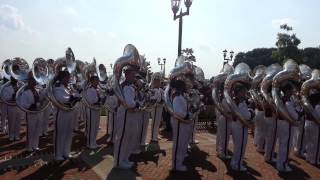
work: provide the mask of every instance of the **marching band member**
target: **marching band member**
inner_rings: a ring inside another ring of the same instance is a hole
[[[1,120],[1,132],[5,134],[5,132],[6,134],[8,130],[7,113],[7,107],[6,103],[2,102],[0,102],[0,106],[1,118],[0,116]],[[3,86],[8,80],[5,78],[3,78],[3,82],[4,81],[2,85]]]
[[[307,114],[306,116],[305,129],[305,134],[306,140],[305,144],[306,152],[306,161],[313,165],[319,165],[320,163],[320,125],[314,121],[311,115]],[[309,101],[314,108],[317,113],[320,114],[320,94],[319,92],[315,94],[313,94],[308,97]]]
[[[278,116],[277,127],[278,125],[277,132],[277,137],[279,145],[279,149],[278,151],[276,167],[277,167],[278,171],[283,172],[288,172],[293,170],[289,167],[288,160],[288,158],[291,147],[293,130],[292,126],[285,118],[280,116],[279,118]],[[289,83],[284,84],[281,89],[283,93],[283,95],[282,99],[288,111],[293,118],[297,121],[299,117],[298,114],[295,109],[294,104],[291,98],[293,94],[293,85]]]
[[[153,87],[154,95],[150,98],[156,102],[156,103],[151,112],[152,120],[151,139],[150,143],[158,143],[158,137],[160,124],[162,120],[163,104],[163,95],[164,93],[160,86],[161,86],[161,82],[160,77],[154,76],[152,82],[152,89]]]
[[[41,129],[41,126],[42,112],[39,112],[35,111],[33,112],[27,112],[26,114],[27,128],[27,151],[31,152],[32,151],[39,150],[39,137]],[[40,102],[41,98],[43,98],[36,89],[35,86],[36,86],[36,82],[32,74],[32,72],[31,71],[28,75],[28,84],[24,92],[22,92],[21,97],[21,106],[26,109],[32,110],[36,110],[39,105],[40,107]]]
[[[72,111],[66,111],[57,107],[55,126],[55,139],[54,137],[55,159],[58,160],[64,160],[65,158],[69,158],[71,157],[70,153],[72,140],[73,130],[73,120],[74,112]],[[67,71],[60,71],[58,75],[55,80],[56,82],[59,81],[54,88],[54,91],[56,99],[62,104],[70,105],[70,106],[76,102],[81,100],[81,99],[78,94],[76,94],[72,93],[68,86],[68,85],[70,78],[70,73]]]
[[[172,154],[173,152],[172,159],[172,169],[175,171],[187,171],[187,168],[183,163],[185,156],[186,158],[188,145],[190,138],[190,132],[192,124],[191,125],[192,121],[188,120],[191,122],[185,122],[192,116],[188,111],[188,106],[187,101],[184,96],[184,94],[186,91],[186,85],[184,81],[180,80],[171,80],[170,85],[172,88],[172,95],[171,99],[173,100],[173,109],[174,113],[181,117],[183,117],[186,121],[181,121],[181,120],[174,117],[171,117],[171,121],[173,133],[173,147]]]
[[[274,153],[277,135],[277,121],[276,112],[273,112],[273,111],[269,104],[264,100],[263,105],[264,103],[264,108],[263,106],[264,111],[265,129],[265,135],[264,158],[265,162],[270,163],[276,162],[275,161],[275,159],[273,159],[275,151]]]
[[[293,150],[296,156],[301,157],[303,157],[303,153],[305,150],[305,121],[306,117],[305,117],[303,109],[300,104],[299,94],[297,94],[291,98],[296,110],[299,115],[299,121],[302,123],[297,126],[293,127],[294,131],[293,136]]]
[[[248,133],[248,128],[244,125],[238,119],[234,119],[231,126],[232,135],[234,146],[234,148],[232,158],[230,164],[232,170],[239,171],[245,171],[248,169],[243,165],[243,161],[245,153],[247,143]],[[239,109],[246,118],[246,119],[250,119],[252,117],[250,112],[246,103],[246,99],[247,87],[246,88],[244,84],[236,84],[234,89],[235,97],[235,101]]]
[[[41,126],[41,130],[40,135],[45,136],[49,135],[48,134],[49,126],[50,119],[50,115],[53,114],[53,108],[51,104],[49,104],[47,108],[43,111],[42,115],[43,115]]]
[[[88,108],[88,116],[86,129],[87,131],[86,136],[87,134],[87,147],[90,149],[94,149],[98,147],[97,143],[96,142],[96,138],[98,133],[100,121],[100,110],[96,110],[91,108]],[[90,77],[90,81],[91,87],[87,89],[86,94],[87,100],[90,104],[99,105],[103,104],[105,100],[105,97],[101,97],[98,89],[99,81],[99,77],[95,75]]]
[[[217,109],[216,108],[217,126],[217,134],[216,138],[217,154],[219,158],[224,159],[228,159],[231,157],[229,156],[228,155],[228,150],[229,140],[231,135],[231,131],[232,119],[230,115],[230,117],[226,117]],[[223,95],[223,87],[224,86],[220,87],[220,98],[222,98],[222,102],[223,108],[226,112],[226,114],[231,114],[231,112],[226,100]]]
[[[40,136],[47,136],[48,134],[50,118],[50,115],[53,114],[53,108],[50,102],[48,106],[44,111],[43,110],[41,121],[41,125]],[[43,85],[43,91],[39,93],[45,95],[42,93],[47,93],[45,92],[47,85],[45,85],[47,84]]]
[[[135,133],[136,137],[134,143],[133,142],[134,149],[133,154],[137,154],[141,153],[141,147],[144,147],[146,144],[146,138],[149,121],[150,113],[144,109],[136,113],[138,114],[137,121],[137,132]],[[136,94],[138,105],[139,103],[139,107],[143,107],[145,103],[145,93],[143,88],[145,85],[145,83],[143,79],[139,76],[137,76],[137,80],[138,79],[135,83],[135,85],[137,89],[137,96]]]
[[[114,167],[120,167],[118,168],[128,169],[132,167],[133,163],[129,161],[129,157],[133,150],[132,143],[135,139],[135,134],[137,131],[137,117],[139,117],[139,113],[134,110],[140,107],[136,99],[136,92],[135,88],[133,84],[135,82],[136,78],[135,79],[138,69],[132,66],[127,66],[124,71],[125,75],[125,81],[121,84],[123,95],[124,93],[124,99],[127,106],[121,104],[118,109],[117,114],[117,128],[115,140],[114,153]]]
[[[15,105],[11,105],[7,104],[7,114],[8,122],[9,140],[11,141],[16,140],[20,140],[20,133],[21,119],[21,115],[20,117],[21,112],[19,108]],[[6,101],[15,102],[15,99],[16,93],[18,90],[18,84],[17,86],[18,81],[12,77],[11,77],[10,81],[10,85],[3,88],[1,96],[2,100]]]
[[[116,122],[117,109],[118,105],[118,100],[114,93],[115,92],[111,89],[107,92],[108,95],[106,99],[106,103],[108,107],[107,128],[106,127],[107,133],[107,134],[110,138],[108,141],[109,144],[113,144],[115,139],[116,130],[118,130],[114,127],[117,127]]]
[[[265,123],[266,123],[264,118],[265,116],[265,114],[262,107],[259,106],[259,104],[256,104],[255,112],[254,123],[255,121],[254,138],[254,143],[258,152],[262,153],[264,152],[265,138],[266,137],[265,133]]]
[[[190,109],[193,115],[192,118],[193,119],[191,132],[190,139],[190,145],[194,145],[199,143],[199,141],[195,139],[196,127],[198,126],[196,126],[198,122],[199,112],[200,114],[200,109],[197,108],[199,107],[195,107],[199,104],[196,104],[192,103]],[[197,93],[201,94],[200,93],[197,89],[198,89],[197,85],[194,85],[194,90],[198,91],[195,93]],[[198,94],[193,94],[190,96],[198,96]],[[191,97],[190,97],[191,99],[193,98]]]

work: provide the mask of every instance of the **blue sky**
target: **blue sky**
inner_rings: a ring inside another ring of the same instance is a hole
[[[121,56],[124,46],[129,43],[135,44],[141,54],[145,54],[151,65],[153,71],[160,71],[156,59],[165,57],[168,61],[166,68],[168,72],[172,67],[177,55],[178,21],[173,21],[170,0],[51,0],[0,0],[0,61],[18,56],[22,57],[31,62],[37,57],[50,58],[62,57],[67,46],[73,47],[76,58],[85,61],[91,61],[94,56],[98,62],[108,65]],[[294,27],[295,32],[302,41],[301,47],[320,46],[320,15],[319,10],[320,0],[201,0],[194,0],[189,16],[184,18],[183,31],[183,48],[193,48],[197,59],[197,65],[203,68],[207,78],[218,73],[222,65],[222,51],[226,48],[236,52],[250,50],[257,47],[274,47],[280,23],[288,23]]]

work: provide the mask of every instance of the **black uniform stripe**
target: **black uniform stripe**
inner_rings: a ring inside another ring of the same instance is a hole
[[[90,114],[89,121],[89,136],[88,134],[89,140],[89,146],[90,146],[92,142],[91,143],[91,139],[92,133],[91,135],[92,128],[91,130],[92,126],[92,118],[91,109],[89,109],[89,116]]]
[[[192,142],[194,138],[194,128],[196,123],[196,119],[194,117],[193,120],[193,125],[192,130],[192,134],[191,138],[192,136]]]
[[[271,153],[269,161],[271,161],[273,156],[275,146],[276,140],[277,131],[278,119],[275,119],[276,123],[275,121],[275,131],[274,129],[272,144]]]
[[[179,137],[180,125],[180,121],[176,120],[178,121],[177,133],[176,142],[176,146],[174,160],[174,169],[176,169],[177,154],[179,146]]]
[[[116,113],[112,113],[112,124],[111,137],[111,141],[113,141],[114,132],[114,128],[115,124],[114,125],[115,119],[113,118],[115,118],[114,114]]]
[[[225,124],[226,122],[225,131],[225,137],[224,148],[224,152],[223,152],[226,157],[227,153],[227,144],[228,130],[228,126],[227,119],[225,116]]]
[[[27,144],[29,148],[29,146],[30,138],[29,140],[30,136],[29,138],[29,127],[30,127],[28,118],[28,114],[26,113],[25,112],[26,116],[27,128],[26,127],[27,131],[26,134],[27,132]]]
[[[140,143],[141,145],[143,135],[144,127],[144,113],[142,113],[142,125],[141,123],[142,127],[141,125],[140,139]]]
[[[57,149],[57,142],[58,128],[58,120],[59,114],[59,110],[57,107],[57,110],[55,122],[55,130],[54,141],[55,139],[54,148],[54,153],[56,154],[58,150]]]
[[[290,146],[291,132],[291,124],[289,124],[289,133],[287,141],[286,154],[286,158],[283,165],[283,168],[285,168],[285,163],[287,163],[288,159]]]
[[[242,131],[241,142],[240,157],[240,158],[238,162],[238,170],[240,170],[242,156],[243,150],[244,136],[244,125],[242,125]]]
[[[305,125],[305,117],[304,115],[303,125],[302,129],[300,142],[299,151],[298,151],[301,156],[302,153],[302,149],[304,137],[305,131],[304,129]]]
[[[153,121],[152,134],[152,138],[150,139],[154,139],[154,132],[153,134],[154,131],[156,119],[156,113],[157,109],[155,106],[154,117]]]
[[[110,117],[110,111],[108,111],[108,118],[107,125],[106,134],[108,134],[109,133],[108,128],[109,130]]]
[[[127,114],[127,110],[126,108],[125,113],[124,122],[121,136],[120,141],[118,152],[117,161],[117,166],[119,166],[119,159],[121,151],[121,148],[125,132],[126,126]]]
[[[318,134],[317,145],[316,158],[316,165],[319,161],[319,150],[320,136],[320,127],[318,124]]]

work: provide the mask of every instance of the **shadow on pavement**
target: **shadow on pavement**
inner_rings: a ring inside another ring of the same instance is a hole
[[[136,180],[137,174],[131,170],[125,170],[117,168],[113,168],[109,174],[108,175],[106,179],[109,180]]]

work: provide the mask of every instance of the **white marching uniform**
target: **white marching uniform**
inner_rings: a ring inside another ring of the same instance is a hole
[[[176,119],[172,117],[171,118],[172,127],[173,133],[173,139],[172,160],[172,169],[175,170],[182,171],[186,171],[187,169],[183,164],[184,158],[186,157],[187,153],[188,144],[190,139],[190,133],[192,129],[192,123],[189,124],[183,123]],[[181,95],[177,95],[173,100],[173,107],[174,113],[180,116],[181,117],[186,117],[188,114],[188,108],[186,99]]]
[[[144,146],[148,143],[146,143],[147,133],[149,122],[150,116],[151,116],[149,111],[145,110],[141,112],[142,114],[142,115],[139,127],[140,127],[139,136],[139,142],[140,146]]]
[[[296,154],[302,156],[304,151],[305,151],[305,116],[301,116],[299,119],[300,122],[299,126],[295,126],[293,127],[294,131],[293,136],[293,149]],[[296,105],[295,108],[297,112],[303,112],[302,106]],[[295,101],[297,101],[296,99]],[[294,103],[296,104],[298,103]]]
[[[110,142],[114,143],[116,130],[118,130],[114,127],[117,127],[116,124],[117,121],[116,120],[117,113],[118,101],[117,97],[114,95],[107,97],[106,102],[107,106],[111,109],[109,110],[108,111],[108,115],[106,131],[107,131],[107,135],[111,136],[110,137]]]
[[[232,129],[231,129],[234,146],[234,148],[232,158],[230,163],[231,169],[238,171],[245,171],[246,169],[243,164],[243,159],[244,159],[247,141],[248,135],[248,128],[239,121],[241,120],[235,119],[232,123]],[[251,115],[251,114],[248,109],[246,102],[240,102],[238,106],[243,115],[244,115],[246,119],[250,119]]]
[[[139,154],[141,151],[141,146],[147,145],[146,144],[146,139],[148,126],[149,124],[150,112],[149,112],[145,110],[137,112],[136,120],[137,124],[136,132],[133,134],[135,134],[135,138],[132,144],[133,144],[133,153],[135,154]],[[139,106],[143,106],[145,99],[144,100],[144,95],[140,92],[138,92],[137,97],[139,105]]]
[[[306,119],[305,126],[305,137],[306,141],[305,143],[306,157],[306,161],[314,165],[319,165],[320,163],[320,125],[314,121],[309,119]],[[320,113],[320,105],[316,105],[314,109],[318,112],[316,113]]]
[[[267,162],[271,162],[276,161],[273,159],[274,155],[275,146],[277,138],[277,128],[278,130],[277,124],[278,126],[277,121],[278,121],[271,109],[272,108],[268,108],[266,109],[265,110],[264,118],[265,122],[265,141],[264,152],[265,152],[264,156],[264,160]]]
[[[20,129],[21,123],[22,111],[15,105],[7,105],[7,111],[8,125],[9,139],[11,140],[15,140],[13,139],[19,140],[20,138]],[[15,93],[13,88],[12,85],[9,85],[2,90],[2,92],[1,96],[4,101],[15,101]]]
[[[0,103],[1,119],[1,128],[2,132],[6,133],[8,130],[7,114],[7,105],[3,102]]]
[[[58,160],[62,160],[67,157],[68,157],[70,153],[72,140],[73,132],[73,124],[74,112],[72,111],[65,111],[57,107],[56,117],[55,122],[54,145],[55,159]],[[56,96],[57,101],[62,104],[70,103],[70,99],[72,94],[70,90],[62,84],[59,86],[54,88],[55,98]]]
[[[163,99],[163,90],[160,88],[156,88],[154,89],[155,93],[153,97],[150,98],[156,100],[156,104],[154,108],[151,110],[152,122],[151,137],[151,141],[158,141],[158,137],[160,124],[162,120],[162,116],[163,106],[164,105],[160,104]]]
[[[41,125],[41,130],[40,135],[47,135],[49,129],[50,115],[54,113],[53,106],[50,104],[52,103],[50,103],[47,108],[43,111],[42,115],[43,119],[42,117],[41,122],[42,120]]]
[[[279,171],[290,171],[291,169],[288,164],[288,158],[289,154],[292,144],[292,140],[294,129],[293,129],[291,124],[286,120],[282,120],[280,116],[277,122],[277,139],[279,148],[278,151],[276,166]],[[298,115],[295,109],[293,102],[291,100],[284,103],[288,111],[291,115],[297,122],[298,118]]]
[[[224,158],[228,155],[227,150],[228,152],[228,148],[231,132],[232,119],[229,119],[222,114],[221,113],[218,109],[216,109],[217,125],[217,134],[216,139],[217,153],[220,157]],[[230,109],[225,99],[225,97],[222,101],[222,104],[223,108],[226,112],[231,114]]]
[[[98,110],[92,109],[88,107],[87,123],[86,127],[87,141],[87,147],[93,149],[97,147],[96,138],[98,133],[100,121],[100,110]],[[88,103],[93,104],[101,103],[100,102],[100,100],[99,95],[97,89],[91,87],[87,89],[86,94],[87,99]]]
[[[192,125],[192,129],[190,137],[190,143],[193,144],[197,143],[196,138],[195,140],[196,127],[198,126],[196,126],[198,122],[200,110],[199,110],[193,113],[193,115],[192,119],[193,119]]]
[[[79,130],[80,117],[81,113],[81,105],[82,103],[80,102],[75,105],[76,106],[73,112],[74,112],[73,127],[74,130],[77,131]]]
[[[266,134],[265,127],[265,121],[264,116],[265,118],[264,111],[260,110],[257,107],[255,110],[255,115],[254,120],[255,124],[254,135],[254,144],[256,145],[257,151],[262,152],[264,151],[265,137],[265,132]]]
[[[119,106],[117,113],[117,126],[114,149],[114,167],[130,168],[132,164],[129,161],[129,155],[133,152],[134,148],[132,143],[135,139],[135,134],[137,131],[137,121],[138,113],[131,109],[136,108],[136,104],[135,97],[136,94],[135,89],[132,84],[123,82],[127,84],[122,84],[123,88],[122,89],[124,97],[125,102],[129,109],[128,109],[122,105]]]
[[[39,142],[39,138],[42,128],[41,130],[41,126],[42,112],[26,112],[27,130],[27,149],[28,151],[37,150],[38,148]],[[21,95],[21,106],[26,109],[30,109],[32,106],[36,107],[38,102],[37,102],[34,94],[31,89],[26,89]],[[39,97],[37,98],[42,98],[38,95]]]

